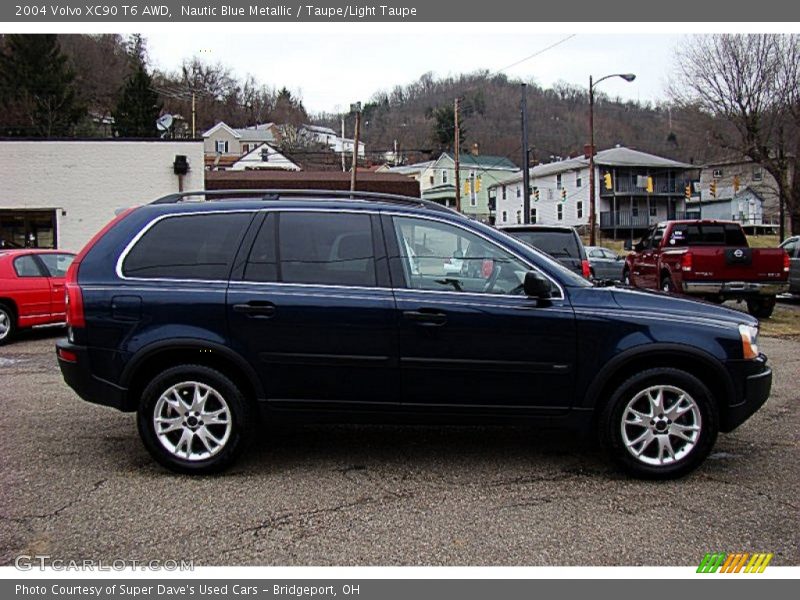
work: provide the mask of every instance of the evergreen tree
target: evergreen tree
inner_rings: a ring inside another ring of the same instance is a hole
[[[6,136],[61,137],[71,135],[75,125],[85,113],[85,109],[78,103],[74,86],[75,75],[69,66],[67,57],[61,52],[56,35],[46,34],[13,34],[6,36],[4,49],[0,56],[0,104],[2,111],[0,118],[0,129]]]
[[[113,115],[117,134],[122,137],[143,138],[158,137],[158,132],[156,125],[162,106],[157,93],[152,88],[152,79],[147,71],[146,60],[146,52],[143,39],[138,35],[134,35],[128,45],[130,58],[133,68],[133,72],[124,85]]]
[[[449,150],[453,149],[455,140],[455,107],[451,104],[447,104],[434,109],[431,115],[434,120],[432,135],[434,140],[440,148]],[[463,115],[459,122],[459,138],[463,144],[465,141],[465,136],[466,132],[463,125]]]

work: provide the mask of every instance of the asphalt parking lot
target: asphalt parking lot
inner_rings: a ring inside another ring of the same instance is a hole
[[[138,439],[134,416],[83,403],[61,381],[52,346],[58,332],[27,333],[19,342],[0,349],[0,564],[11,564],[18,554],[45,554],[61,560],[101,559],[106,560],[192,559],[198,565],[694,565],[709,551],[774,552],[773,565],[800,565],[800,386],[800,339],[761,338],[775,371],[773,395],[763,409],[734,433],[721,436],[712,456],[698,472],[680,481],[659,483],[630,480],[613,468],[593,443],[576,441],[566,434],[497,428],[312,427],[265,433],[235,468],[222,476],[194,478],[173,475],[154,464]]]

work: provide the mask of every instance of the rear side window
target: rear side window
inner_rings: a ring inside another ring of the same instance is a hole
[[[277,218],[271,214],[265,220],[254,243],[245,271],[245,279],[252,281],[278,281],[286,283],[375,287],[376,277],[371,218],[367,215],[347,213],[299,212],[283,212]]]
[[[16,258],[14,261],[14,268],[18,277],[40,277],[44,276],[34,256],[30,255],[27,255]]]
[[[131,250],[125,260],[122,269],[123,275],[128,277],[203,280],[224,280],[228,278],[232,262],[245,229],[252,218],[252,213],[231,213],[171,216],[158,222],[147,231]]]
[[[561,258],[581,258],[581,254],[577,237],[572,231],[512,231],[508,232],[518,239],[554,257]]]
[[[39,257],[41,259],[49,273],[50,277],[65,277],[67,271],[72,262],[74,257],[68,254],[40,254]]]

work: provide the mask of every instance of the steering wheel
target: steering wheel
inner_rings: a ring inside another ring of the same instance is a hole
[[[496,284],[499,277],[502,266],[496,262],[493,271],[487,280],[483,288],[483,293],[487,293],[491,292],[494,288]]]

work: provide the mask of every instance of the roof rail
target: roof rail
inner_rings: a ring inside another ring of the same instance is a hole
[[[208,201],[239,197],[243,197],[265,201],[275,201],[290,198],[301,198],[305,200],[325,200],[336,198],[365,202],[372,201],[420,207],[460,214],[452,209],[431,201],[409,196],[376,192],[315,189],[238,189],[234,190],[208,190],[188,191],[170,194],[149,203],[153,205],[174,204],[182,202],[191,197],[203,196]]]

